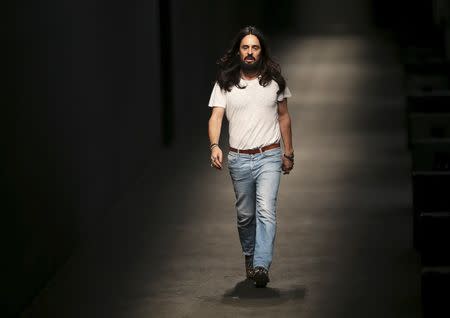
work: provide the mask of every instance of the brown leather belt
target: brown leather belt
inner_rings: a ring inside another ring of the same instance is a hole
[[[229,150],[234,152],[246,154],[254,154],[259,153],[272,149],[280,147],[280,143],[273,143],[275,144],[268,145],[261,148],[248,149],[244,149],[240,150],[230,147],[229,146]]]

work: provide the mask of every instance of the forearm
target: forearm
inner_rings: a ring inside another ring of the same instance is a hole
[[[285,154],[292,154],[294,151],[292,141],[291,119],[290,118],[289,113],[287,113],[280,116],[279,115],[279,120],[280,130],[283,142],[284,150]]]
[[[210,144],[214,144],[214,143],[218,144],[219,142],[221,129],[222,121],[221,119],[215,117],[211,117],[209,120],[208,127],[208,133]]]

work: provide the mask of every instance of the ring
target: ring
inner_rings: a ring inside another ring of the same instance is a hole
[[[214,167],[212,163],[211,162],[210,167]]]

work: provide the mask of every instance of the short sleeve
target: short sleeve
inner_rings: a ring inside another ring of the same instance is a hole
[[[209,107],[213,107],[216,106],[225,108],[226,106],[226,96],[225,91],[221,89],[217,82],[216,82],[213,88],[210,99],[208,105]]]
[[[288,98],[292,97],[291,93],[288,87],[286,86],[283,92],[281,92],[278,96],[277,101],[282,102],[284,98]]]

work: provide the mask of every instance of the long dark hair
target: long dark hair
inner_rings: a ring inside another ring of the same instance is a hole
[[[246,88],[239,85],[241,76],[240,74],[241,68],[241,63],[239,53],[240,44],[242,39],[249,34],[256,36],[259,40],[261,48],[261,63],[259,71],[260,76],[259,83],[264,87],[270,84],[273,79],[278,84],[279,88],[277,94],[283,92],[286,86],[286,82],[281,73],[280,65],[272,60],[266,41],[261,31],[252,26],[248,26],[241,29],[237,34],[233,40],[230,48],[217,62],[219,68],[216,79],[216,80],[222,90],[223,89],[230,92],[234,85],[239,88]]]

